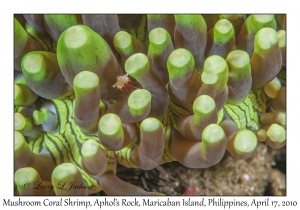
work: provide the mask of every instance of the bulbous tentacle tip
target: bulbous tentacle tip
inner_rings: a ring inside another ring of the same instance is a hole
[[[182,48],[181,48],[174,50],[169,56],[167,62],[167,64],[170,80],[175,80],[175,82],[177,78],[185,77],[186,76],[190,76],[191,72],[193,72],[194,69],[195,71],[195,65],[194,58],[192,54],[189,50]]]
[[[55,168],[52,173],[51,177],[51,181],[54,187],[55,194],[60,196],[65,195],[87,195],[88,193],[87,188],[79,188],[73,185],[77,185],[79,186],[85,183],[80,172],[77,168],[73,163],[64,163],[55,167]]]
[[[38,96],[38,95],[33,92],[28,86],[27,84],[16,84],[15,82],[14,87],[14,105],[19,106],[28,106],[32,104],[37,100]]]
[[[42,131],[39,127],[35,125],[32,118],[23,113],[24,114],[18,112],[14,113],[14,129],[15,131],[19,131],[23,135],[30,139],[36,139],[40,136],[42,135]]]
[[[51,182],[42,180],[39,174],[34,168],[30,167],[25,167],[17,170],[14,175],[15,184],[16,184],[19,195],[24,196],[30,196],[51,195],[51,196],[55,195],[53,189]]]
[[[151,100],[152,96],[150,92],[144,89],[139,89],[134,91],[130,94],[130,95],[128,99],[128,107],[130,112],[132,116],[138,117],[142,117],[142,116],[146,117],[149,113],[151,109]],[[142,119],[138,120],[141,121]]]
[[[235,135],[233,139],[232,140],[232,144],[230,144],[231,148],[229,150],[232,155],[238,159],[246,159],[250,157],[253,153],[257,145],[257,138],[255,134],[252,131],[248,130],[239,130]]]
[[[14,133],[14,159],[16,166],[14,166],[18,169],[25,165],[31,160],[32,154],[32,153],[24,137],[20,132],[16,131]]]
[[[212,123],[217,123],[218,119],[217,109],[216,108],[216,104],[213,98],[207,95],[202,95],[198,97],[197,97],[193,104],[193,110],[194,114],[189,116],[183,117],[178,118],[178,129],[182,136],[189,140],[200,141],[202,140],[202,133],[206,126],[207,126]]]
[[[123,132],[122,122],[119,116],[113,113],[108,113],[104,115],[103,115],[100,120],[98,126],[98,134],[101,144],[107,149],[111,151],[116,151],[120,150],[126,146],[129,143],[127,138],[125,138],[124,131]]]
[[[260,129],[255,132],[257,137],[258,141],[263,142],[267,139],[267,137],[266,130],[262,129]]]
[[[275,123],[268,128],[267,133],[267,138],[265,142],[271,147],[277,149],[281,148],[282,147],[286,144],[286,131],[282,126]]]
[[[275,98],[277,97],[279,93],[281,88],[281,84],[280,80],[276,77],[275,78],[264,86],[264,90],[267,95],[271,98]]]
[[[100,112],[99,108],[101,97],[100,85],[100,81],[98,75],[93,72],[87,71],[82,71],[75,76],[73,83],[74,90],[76,98],[75,97],[74,118],[75,122],[80,128],[84,133],[88,134],[97,133],[97,127],[99,120],[99,112]]]
[[[263,125],[270,125],[275,123],[281,125],[281,126],[285,126],[286,124],[286,114],[283,112],[267,112],[269,113],[264,113],[260,115],[260,123]]]
[[[31,191],[33,190],[27,188],[33,188],[32,184],[35,182],[41,182],[40,176],[36,170],[30,167],[24,167],[26,168],[21,168],[16,171],[14,175],[15,184],[16,184],[18,189],[18,193],[21,195],[33,195]],[[26,184],[26,186],[23,185]]]
[[[86,141],[83,145],[81,150],[82,156],[82,168],[90,175],[95,176],[99,175],[104,172],[107,166],[107,158],[104,152],[100,147],[99,143],[96,141],[91,139]]]
[[[226,136],[224,131],[219,125],[215,124],[211,124],[207,126],[206,126],[204,130],[203,129],[202,138],[203,143],[205,143],[207,147],[209,147],[219,143],[222,142],[226,141]]]

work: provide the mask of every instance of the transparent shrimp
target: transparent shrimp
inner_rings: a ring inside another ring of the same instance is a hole
[[[172,181],[177,181],[176,179],[169,174],[160,166],[154,161],[146,155],[144,153],[140,152],[139,147],[139,145],[135,144],[135,145],[137,148],[139,152],[140,153],[141,153],[143,159],[153,167],[155,167],[157,170],[161,172],[164,177],[167,181],[174,180]]]
[[[173,181],[177,181],[176,179],[169,174],[160,166],[150,158],[144,154],[142,154],[142,156],[146,162],[150,164],[150,165],[154,167],[163,174],[164,178],[168,181],[173,180]]]
[[[236,99],[240,99],[239,98],[237,91],[233,86],[229,85],[228,84],[228,89],[232,92]]]

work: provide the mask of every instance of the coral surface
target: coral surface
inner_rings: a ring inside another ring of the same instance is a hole
[[[15,15],[14,22],[14,179],[16,195],[88,195],[102,192],[107,195],[260,195],[267,192],[276,195],[285,195],[285,175],[271,167],[274,155],[269,152],[284,147],[286,142],[286,46],[285,15],[228,15],[172,14],[164,15],[154,14],[150,15],[54,14]],[[130,173],[142,174],[138,180],[130,180]],[[162,180],[169,181],[169,189],[160,187]],[[175,166],[176,170],[167,170]]]

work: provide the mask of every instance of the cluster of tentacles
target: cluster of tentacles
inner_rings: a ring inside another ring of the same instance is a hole
[[[189,168],[206,168],[218,163],[227,151],[237,159],[245,159],[251,156],[259,140],[274,148],[280,148],[286,144],[286,95],[285,82],[286,62],[285,15],[96,15],[51,15],[26,15],[15,15],[14,26],[14,67],[15,71],[14,92],[14,130],[14,178],[16,190],[19,195],[86,195],[103,190],[108,195],[162,195],[158,192],[148,192],[119,179],[116,175],[117,164],[132,168],[139,168],[143,170],[158,169],[167,179],[173,179],[160,165],[166,162],[177,161]]]

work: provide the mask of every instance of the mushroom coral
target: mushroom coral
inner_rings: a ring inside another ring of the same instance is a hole
[[[147,170],[156,168],[169,178],[160,165],[166,162],[177,161],[189,168],[206,168],[217,164],[227,151],[237,159],[248,159],[255,150],[258,141],[264,142],[273,148],[284,147],[286,139],[285,47],[285,18],[281,18],[277,15],[169,15],[71,15],[46,15],[35,14],[19,16],[14,21],[14,67],[15,71],[14,92],[14,172],[14,182],[19,195],[88,195],[102,190],[108,195],[163,195],[158,192],[148,192],[116,177],[117,163],[126,167]],[[43,191],[24,187],[24,182],[33,183],[40,182],[44,187]],[[54,191],[46,191],[46,187],[53,187]]]

